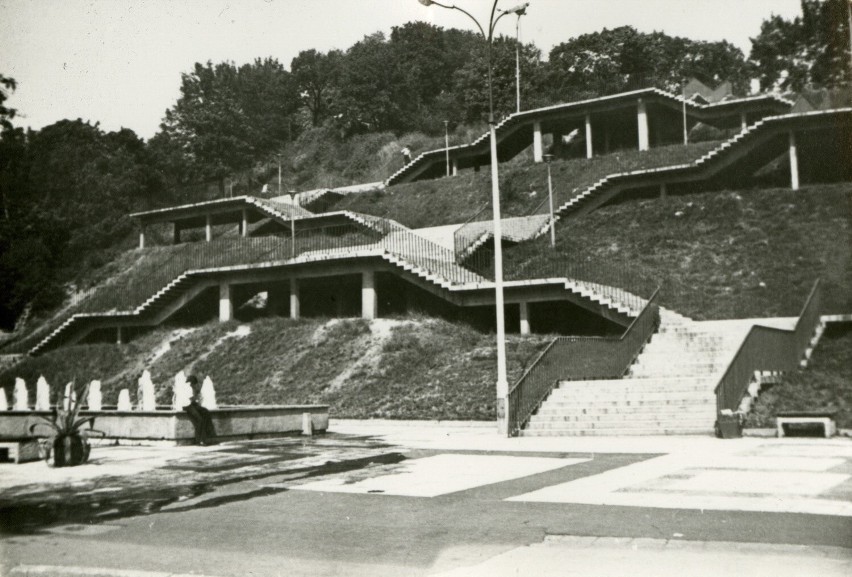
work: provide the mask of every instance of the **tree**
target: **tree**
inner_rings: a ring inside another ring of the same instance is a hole
[[[548,66],[549,85],[554,87],[552,98],[561,102],[594,97],[640,88],[657,87],[676,92],[684,78],[695,77],[712,87],[726,80],[731,82],[735,93],[744,94],[748,84],[748,67],[740,50],[727,42],[701,42],[679,37],[672,37],[660,32],[641,33],[629,26],[582,35],[557,46],[551,51]]]
[[[319,126],[327,116],[332,104],[332,97],[336,83],[341,55],[340,51],[332,51],[324,54],[311,49],[299,53],[291,62],[291,72],[303,103],[310,111],[313,126]]]
[[[0,74],[0,127],[8,129],[12,129],[12,125],[10,121],[16,114],[16,110],[5,105],[5,101],[8,99],[10,93],[15,91],[17,86],[15,79]]]
[[[295,83],[288,72],[274,59],[258,60],[238,68],[230,62],[203,65],[197,62],[192,73],[182,75],[181,95],[176,104],[167,111],[160,130],[167,135],[160,139],[160,143],[169,142],[171,152],[179,151],[190,170],[197,178],[218,180],[220,194],[224,194],[225,178],[234,172],[248,168],[257,159],[272,152],[281,144],[290,138],[290,117],[297,111],[298,103]]]
[[[828,88],[839,86],[851,80],[848,17],[848,0],[802,0],[802,15],[788,21],[775,14],[762,23],[759,36],[751,39],[752,45],[750,60],[757,72],[763,90],[776,88],[798,91],[809,85]]]
[[[378,132],[400,128],[403,124],[402,111],[406,89],[404,78],[400,67],[396,65],[392,48],[386,41],[383,33],[379,32],[368,36],[351,47],[343,58],[339,73],[339,101],[337,105],[339,116],[338,120],[347,134],[362,132]]]
[[[482,39],[470,54],[466,64],[454,73],[453,91],[464,115],[462,120],[466,122],[477,122],[487,118],[489,108],[488,65],[487,44]],[[491,51],[494,112],[496,118],[516,112],[516,39],[502,36],[493,40]],[[521,88],[521,100],[527,103],[524,108],[530,108],[535,100],[533,95],[540,92],[538,83],[539,79],[540,52],[532,43],[520,46]]]

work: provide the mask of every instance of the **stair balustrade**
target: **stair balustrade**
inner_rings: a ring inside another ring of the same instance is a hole
[[[611,379],[622,378],[660,324],[659,306],[654,302],[659,291],[655,291],[640,313],[620,337],[559,337],[553,340],[524,373],[511,389],[508,396],[508,406],[509,436],[517,436],[530,417],[550,394],[560,381],[569,380]]]
[[[820,322],[821,296],[821,281],[817,279],[803,307],[793,331],[756,325],[752,327],[715,388],[718,415],[723,410],[737,411],[747,391],[756,371],[787,371],[797,369]]]

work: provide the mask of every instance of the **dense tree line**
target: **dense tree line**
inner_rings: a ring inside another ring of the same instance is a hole
[[[0,328],[10,328],[28,304],[44,310],[62,301],[69,279],[108,258],[111,250],[130,245],[129,212],[171,203],[198,200],[204,195],[187,185],[215,180],[222,195],[228,177],[280,152],[298,156],[291,150],[302,135],[320,135],[342,141],[371,138],[379,148],[390,134],[443,135],[445,120],[453,127],[483,123],[488,114],[487,51],[483,39],[474,33],[414,22],[393,28],[390,35],[370,34],[346,50],[303,50],[287,66],[270,57],[239,66],[230,62],[197,64],[181,76],[180,97],[165,113],[160,131],[146,143],[129,129],[109,133],[81,120],[63,120],[35,132],[14,127],[15,110],[6,104],[17,86],[15,80],[0,74]],[[802,0],[802,16],[788,21],[774,15],[766,19],[754,40],[750,60],[728,42],[705,42],[670,36],[660,32],[644,33],[627,26],[578,36],[554,47],[545,59],[533,43],[518,45],[513,37],[496,37],[492,50],[494,108],[498,118],[515,111],[515,53],[520,53],[522,107],[526,109],[651,86],[677,91],[684,80],[694,76],[711,87],[727,79],[737,94],[745,94],[750,78],[758,77],[763,87],[790,90],[844,85],[850,81],[849,36],[846,0]],[[348,167],[364,161],[362,153]],[[320,150],[302,156],[315,159]]]

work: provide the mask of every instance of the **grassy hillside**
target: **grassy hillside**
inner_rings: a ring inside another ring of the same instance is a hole
[[[105,403],[115,404],[119,389],[128,388],[135,399],[136,382],[143,369],[149,369],[157,386],[159,404],[170,403],[172,378],[180,369],[213,378],[220,404],[288,404],[317,403],[330,404],[334,417],[444,419],[493,419],[496,372],[495,336],[480,333],[465,325],[424,318],[380,321],[264,318],[248,324],[214,323],[195,329],[177,330],[162,328],[126,345],[81,345],[60,349],[26,361],[13,369],[0,372],[0,384],[11,401],[15,376],[25,378],[32,391],[39,375],[45,375],[55,394],[73,377],[79,382],[101,379]],[[509,379],[513,383],[549,340],[546,336],[509,337],[507,348]]]
[[[815,279],[824,279],[824,313],[852,313],[852,264],[849,259],[852,237],[852,184],[847,184],[808,186],[799,191],[778,189],[707,193],[624,203],[603,208],[582,218],[558,225],[556,250],[550,249],[548,237],[505,250],[504,269],[508,277],[526,277],[557,269],[567,260],[582,257],[667,282],[661,304],[696,319],[740,318],[797,315]]]
[[[409,227],[416,228],[461,223],[476,215],[483,206],[490,205],[491,193],[491,179],[488,165],[479,172],[465,171],[455,177],[421,181],[393,186],[379,192],[348,195],[330,210],[350,210],[394,219]],[[645,168],[652,168],[692,162],[716,146],[717,142],[702,142],[686,146],[678,145],[655,148],[644,152],[625,150],[592,159],[575,159],[553,162],[551,168],[555,202],[566,201],[576,189],[583,188],[610,174]],[[523,153],[510,162],[500,164],[501,211],[504,216],[519,216],[529,214],[547,198],[547,165],[533,163],[528,153]],[[490,216],[490,210],[482,219],[487,220]]]

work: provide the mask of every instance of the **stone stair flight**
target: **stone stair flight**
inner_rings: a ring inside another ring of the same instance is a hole
[[[726,321],[694,321],[661,311],[661,328],[646,346],[623,379],[576,381],[562,381],[534,415],[521,433],[526,436],[643,435],[688,434],[712,434],[716,417],[716,400],[714,389],[753,325],[758,324],[788,329],[795,326],[796,318],[730,320]]]

